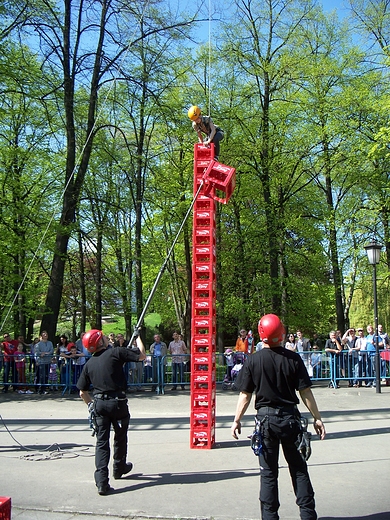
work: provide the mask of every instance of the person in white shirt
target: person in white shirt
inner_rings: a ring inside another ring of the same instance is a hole
[[[358,335],[357,340],[355,344],[355,347],[359,353],[358,358],[358,374],[357,372],[358,380],[358,387],[362,387],[362,377],[366,375],[367,365],[367,341],[365,337],[363,328],[358,328],[357,331]]]
[[[169,345],[168,350],[172,357],[172,386],[171,390],[176,390],[178,382],[181,385],[181,389],[184,390],[185,389],[184,380],[184,366],[186,361],[186,357],[187,349],[185,342],[180,338],[178,333],[174,331],[173,336],[173,341]],[[179,372],[179,382],[177,376]]]

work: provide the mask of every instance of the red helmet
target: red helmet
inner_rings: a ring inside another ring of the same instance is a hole
[[[89,352],[94,353],[97,349],[99,345],[100,341],[103,337],[103,335],[102,331],[96,329],[92,329],[85,333],[82,339],[82,343],[83,345]]]
[[[258,331],[260,336],[260,340],[266,343],[270,346],[279,346],[282,342],[284,338],[285,334],[285,329],[282,322],[277,315],[273,314],[267,314],[262,317],[259,322],[258,327]]]

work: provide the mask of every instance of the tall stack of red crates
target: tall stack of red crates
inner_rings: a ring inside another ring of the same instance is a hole
[[[192,310],[191,372],[191,401],[190,448],[211,449],[215,441],[216,374],[216,220],[216,203],[214,199],[205,195],[202,188],[195,202],[193,212]],[[197,143],[194,148],[194,195],[195,195],[214,156],[214,145],[207,147]]]

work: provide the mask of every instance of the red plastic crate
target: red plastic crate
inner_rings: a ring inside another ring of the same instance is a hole
[[[214,263],[210,262],[211,263],[198,263],[200,264],[195,263],[194,268],[195,272],[198,276],[199,277],[206,276],[210,276],[210,275],[215,273],[215,267]]]
[[[200,143],[195,143],[194,146],[194,154],[195,162],[197,162],[203,160],[210,160],[214,158],[214,144],[210,142],[210,145],[206,146]]]
[[[216,327],[216,321],[215,316],[199,316],[193,318],[192,323],[192,330],[195,335],[203,335],[201,334],[207,335],[215,333]]]
[[[11,497],[0,497],[0,520],[10,520],[11,518]]]
[[[207,428],[195,428],[191,429],[190,448],[196,448],[211,449],[215,441],[215,426]]]
[[[204,195],[204,190],[206,185],[206,181],[205,179],[208,168],[210,164],[210,161],[201,161],[203,162],[198,162],[196,167],[194,170],[194,186],[193,184],[194,195],[197,193],[202,182],[203,182],[203,186],[199,193],[197,200],[201,197],[200,193],[203,193],[202,197],[207,197],[210,201],[214,200],[208,195]]]
[[[208,227],[204,228],[195,228],[193,234],[193,244],[196,245],[211,245],[216,243],[216,232],[214,228],[214,227]]]
[[[211,342],[211,338],[207,335],[200,335],[202,336],[197,336],[193,337],[192,344],[194,348],[196,353],[209,353],[211,350],[212,346]]]
[[[202,281],[196,281],[193,285],[193,298],[211,298],[215,299],[216,293],[216,284],[215,280],[204,280]]]
[[[191,428],[209,428],[215,426],[215,406],[207,409],[196,409],[191,412]]]
[[[199,365],[206,364],[214,364],[215,362],[216,356],[215,352],[211,352],[213,353],[202,354],[204,353],[195,353],[192,357],[192,362],[195,366],[195,364],[201,364]]]
[[[215,200],[225,204],[228,202],[234,191],[236,182],[236,169],[214,161],[212,161],[207,169],[205,178],[206,186],[204,193]]]
[[[210,328],[216,325],[216,321],[215,317],[210,317],[206,316],[204,317],[194,317],[192,321],[193,321],[193,327],[196,329]]]
[[[214,316],[216,313],[216,308],[215,301],[211,300],[193,298],[193,313],[194,317],[209,316]]]
[[[208,197],[204,195],[198,195],[198,197],[194,205],[194,211],[203,210],[207,210],[214,209],[214,201]]]
[[[206,354],[194,354],[191,359],[191,373],[193,374],[197,373],[201,374],[203,372],[209,372],[215,369],[215,353],[210,354],[212,355]]]
[[[215,351],[215,343],[214,334],[205,334],[207,335],[193,337],[192,344],[193,354],[208,355]]]
[[[192,408],[195,409],[212,408],[210,407],[215,406],[216,396],[216,390],[215,386],[210,390],[197,390],[193,392],[192,397]]]
[[[213,372],[215,372],[216,366],[215,368],[215,363],[207,363],[203,364],[197,363],[192,363],[191,368],[192,376],[194,381],[200,381],[202,380],[202,376],[208,375],[208,381],[215,381],[216,378],[213,376]]]
[[[208,383],[206,384],[214,383],[216,378],[215,377],[215,371],[213,372],[210,365],[210,367],[208,370],[204,370],[194,371],[192,375],[192,379],[193,383]]]
[[[197,298],[195,297],[193,301],[195,309],[202,309],[206,310],[211,311],[216,308],[216,303],[214,298]]]
[[[209,391],[215,387],[216,383],[215,372],[209,371],[199,371],[191,375],[191,388],[194,392],[198,392]]]
[[[215,211],[210,209],[203,209],[205,210],[201,210],[195,211],[194,218],[196,225],[202,227],[210,226],[210,225],[214,226],[215,218]]]
[[[213,245],[206,245],[202,246],[199,246],[195,247],[194,254],[194,261],[197,263],[201,262],[205,262],[216,261],[216,253],[215,246]]]

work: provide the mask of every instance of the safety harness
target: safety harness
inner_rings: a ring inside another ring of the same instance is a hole
[[[300,431],[297,438],[295,444],[299,453],[304,461],[308,461],[311,455],[311,438],[312,434],[307,431],[308,421],[306,417],[301,417],[298,419],[300,426]],[[262,431],[263,425],[268,418],[268,415],[265,415],[260,422],[255,416],[255,427],[252,433],[249,437],[250,441],[250,445],[255,455],[258,456],[263,453],[262,435]]]

